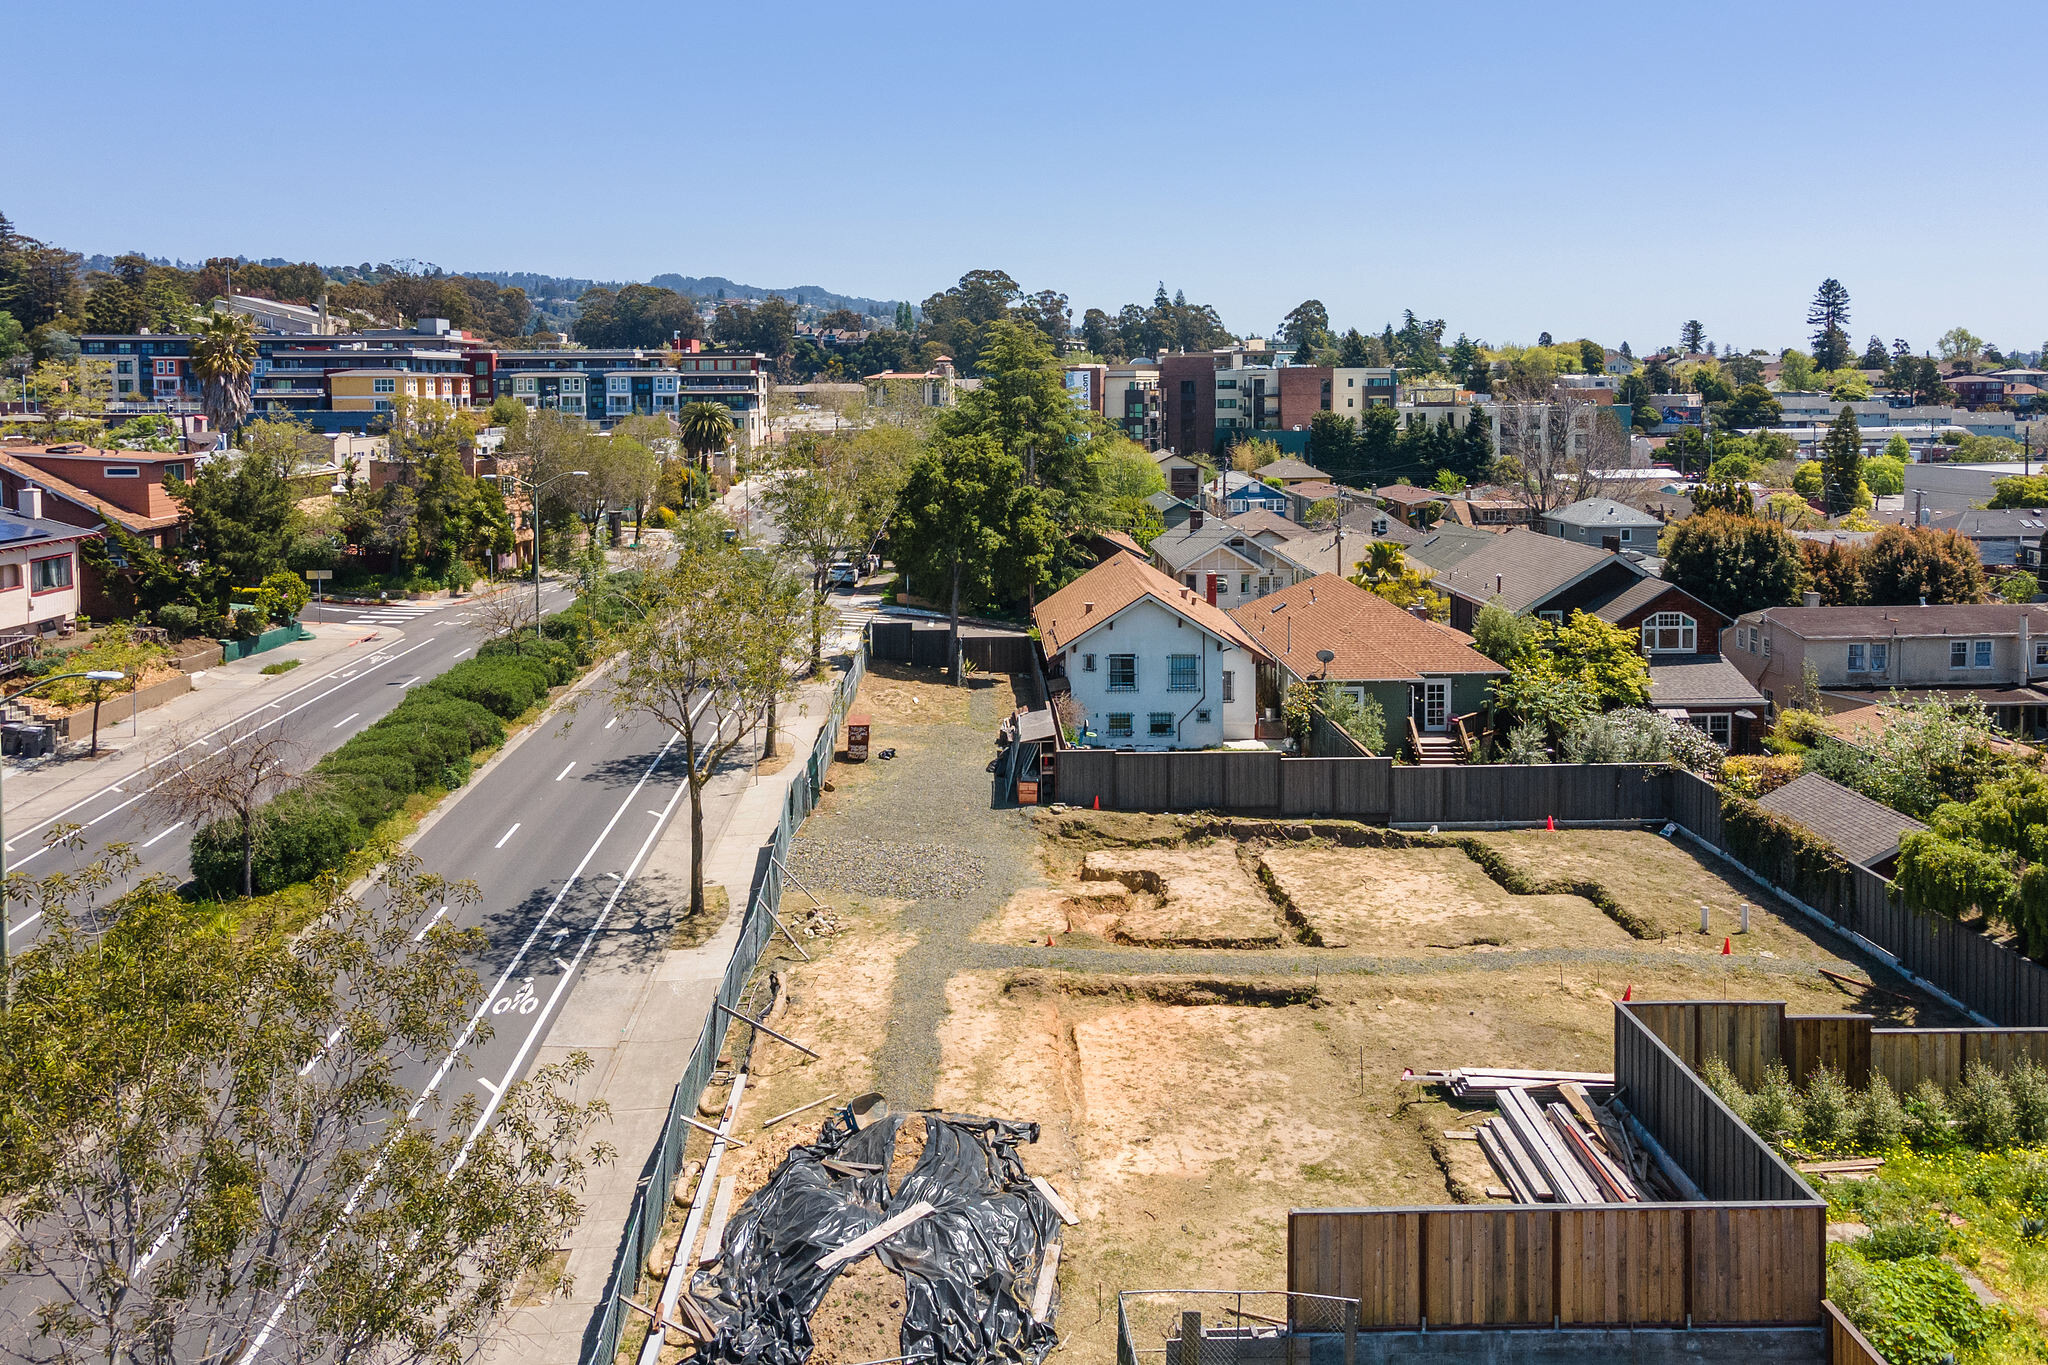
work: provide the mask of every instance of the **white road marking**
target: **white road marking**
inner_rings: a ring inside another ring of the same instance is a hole
[[[608,731],[616,725],[618,717],[613,715],[607,722],[604,729]]]
[[[358,717],[361,712],[353,713],[334,724],[331,728],[336,729],[341,728]]]
[[[494,846],[494,849],[501,849],[517,830],[520,826],[520,822],[515,822],[500,839]]]
[[[469,646],[457,651],[451,658],[459,659],[470,652]]]
[[[422,941],[429,931],[446,913],[447,907],[442,904],[436,911],[425,926],[415,934],[413,941],[417,943]]]
[[[9,937],[27,928],[42,917],[43,912],[38,911],[9,927],[8,932]]]
[[[554,780],[558,782],[564,779],[567,775],[576,765],[575,761],[572,761],[564,767]]]
[[[337,1026],[330,1034],[323,1045],[322,1049],[299,1070],[298,1075],[303,1077],[309,1074],[343,1033],[343,1026]]]
[[[146,849],[152,846],[180,828],[187,822],[180,820],[143,843],[141,847]]]
[[[422,675],[416,675],[399,684],[402,687],[409,687],[420,680]]]

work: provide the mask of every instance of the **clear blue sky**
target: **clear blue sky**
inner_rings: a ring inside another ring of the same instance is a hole
[[[917,300],[974,267],[996,267],[1090,307],[1149,300],[1157,280],[1217,306],[1233,331],[1266,333],[1301,298],[1321,297],[1337,324],[1375,328],[1407,307],[1493,342],[1585,335],[1641,348],[1672,341],[1691,316],[1725,345],[1800,344],[1806,300],[1827,275],[1851,290],[1853,335],[1904,336],[1920,348],[1959,323],[2003,346],[2033,349],[2046,339],[2038,54],[2021,11],[1948,14],[1908,5],[1222,5],[384,4],[334,4],[8,5],[12,123],[0,155],[0,206],[23,231],[82,250],[360,262],[411,256],[454,269],[517,269],[614,279],[677,272]]]

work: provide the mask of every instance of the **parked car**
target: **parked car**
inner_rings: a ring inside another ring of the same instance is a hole
[[[845,587],[850,589],[858,585],[859,573],[850,561],[838,560],[832,562],[828,567],[826,575],[827,588]]]

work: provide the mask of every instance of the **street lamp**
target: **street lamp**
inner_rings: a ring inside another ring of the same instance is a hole
[[[0,1011],[11,1006],[11,906],[5,890],[6,870],[6,852],[4,828],[4,808],[0,808]],[[48,676],[16,691],[10,697],[19,697],[38,689],[64,680],[83,678],[94,682],[93,753],[97,753],[97,734],[101,683],[124,680],[126,674],[120,670],[91,670]],[[0,775],[4,775],[4,763],[0,763]]]
[[[540,495],[546,488],[566,477],[583,477],[589,475],[587,470],[571,470],[562,472],[537,484],[529,478],[525,481],[531,500],[530,514],[533,531],[533,578],[536,614],[535,631],[537,640],[541,638],[541,580],[540,576],[541,558],[541,546]]]

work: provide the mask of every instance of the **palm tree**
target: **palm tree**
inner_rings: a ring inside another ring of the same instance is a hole
[[[258,349],[253,324],[247,316],[231,312],[217,312],[209,315],[196,331],[190,349],[190,368],[202,384],[202,405],[216,432],[230,433],[245,420],[252,406],[251,383]]]
[[[732,437],[734,426],[729,410],[722,404],[699,401],[684,405],[679,415],[681,445],[694,463],[708,467],[708,456],[725,449]]]

